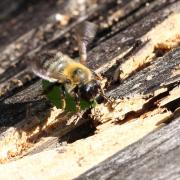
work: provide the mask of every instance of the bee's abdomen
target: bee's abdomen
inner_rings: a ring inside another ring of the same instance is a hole
[[[57,74],[64,70],[64,69],[66,66],[67,62],[67,58],[71,59],[65,55],[64,55],[60,52],[56,53],[48,52],[44,52],[36,57],[31,63],[32,70],[33,70],[35,74],[44,79],[51,81],[55,81],[59,78],[57,76],[57,79],[55,74]]]

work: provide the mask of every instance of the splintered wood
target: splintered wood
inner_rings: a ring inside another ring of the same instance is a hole
[[[8,79],[8,76],[4,78],[10,80],[13,76],[16,83],[24,88],[16,92],[11,92],[0,100],[0,111],[2,115],[0,119],[5,123],[9,117],[11,121],[16,120],[16,122],[8,124],[0,130],[0,169],[0,179],[12,179],[32,179],[35,177],[41,179],[72,179],[119,151],[141,139],[151,132],[160,128],[179,116],[180,74],[180,19],[180,2],[172,2],[158,11],[151,14],[147,13],[145,19],[135,20],[132,26],[128,25],[129,30],[121,30],[102,42],[98,42],[103,36],[103,30],[99,33],[100,39],[96,38],[98,43],[88,53],[91,59],[89,65],[95,71],[105,76],[103,82],[108,85],[106,74],[108,71],[116,80],[120,80],[120,84],[115,84],[111,87],[107,87],[106,95],[111,101],[104,103],[98,104],[95,108],[88,111],[76,113],[68,113],[50,106],[42,93],[41,81],[33,82],[25,87],[17,77],[29,75],[26,68],[22,63],[18,64],[21,68]],[[141,1],[133,1],[126,4],[120,5],[120,9],[115,8],[113,13],[113,7],[107,5],[101,7],[102,12],[95,9],[92,11],[98,13],[93,16],[91,11],[85,19],[89,18],[94,20],[99,16],[103,16],[103,10],[110,8],[110,17],[103,21],[101,17],[101,25],[106,22],[102,28],[114,27],[119,22],[124,21],[123,17],[130,16],[134,10],[130,9],[133,3],[138,10],[138,7],[145,8]],[[68,49],[71,44],[67,34],[76,25],[74,24],[69,29],[70,18],[62,20],[63,16],[59,16],[60,26],[62,31],[52,35],[48,41],[51,42],[46,48],[52,49],[57,46],[56,38],[65,49],[65,51],[73,53]],[[14,52],[16,41],[20,41],[19,49],[26,47],[21,44],[24,39],[31,38],[34,30],[31,31],[19,37],[18,39],[6,46],[2,52],[5,57],[10,52]],[[70,134],[82,134],[77,128],[88,122],[96,129],[85,137],[83,135],[79,138],[74,137],[73,141],[69,141]],[[135,44],[137,39],[140,43],[137,51],[131,53],[133,47],[132,39]],[[122,36],[123,32],[126,37],[122,38],[120,43],[115,44],[114,37]],[[157,18],[154,22],[153,26],[147,25],[156,12]],[[29,102],[32,106],[29,113],[25,112]],[[35,50],[38,52],[37,42],[38,36],[34,40]],[[8,84],[2,77],[2,83],[0,87]],[[17,120],[15,115],[22,115],[22,111],[25,115]],[[16,107],[17,112],[11,113],[11,107]],[[63,38],[63,43],[59,40],[61,36],[67,36],[65,40]],[[138,26],[141,26],[143,32],[139,33]],[[114,66],[119,68],[112,72],[111,69]],[[47,41],[43,41],[41,45],[46,45]],[[98,7],[97,1],[91,1],[95,4]],[[147,29],[143,29],[143,24],[146,25]],[[12,59],[17,61],[16,55]],[[45,28],[46,23],[40,26]],[[31,76],[27,81],[33,80]],[[101,62],[96,61],[101,57]],[[56,42],[52,43],[54,37]],[[80,23],[78,19],[75,23]],[[106,50],[105,43],[108,46]],[[0,72],[6,72],[5,69]],[[149,5],[145,5],[147,9]],[[64,41],[67,40],[67,45]]]
[[[156,56],[155,51],[157,51],[157,50],[166,52],[179,45],[180,43],[180,31],[179,33],[180,25],[180,21],[177,20],[180,19],[180,13],[176,13],[171,15],[166,19],[166,20],[155,27],[141,38],[139,39],[143,42],[142,43],[147,41],[146,45],[134,55],[132,56],[119,66],[120,78],[119,76],[120,79],[124,79],[131,75],[134,72],[152,61],[153,61]]]
[[[22,159],[6,164],[0,166],[0,173],[2,174],[1,178],[5,179],[9,177],[9,174],[14,173],[14,178],[18,178],[20,177],[24,179],[28,178],[32,178],[35,173],[37,178],[46,178],[44,173],[50,177],[53,179],[71,179],[82,173],[96,164],[102,161],[106,158],[112,155],[116,152],[141,138],[148,133],[157,128],[156,123],[160,120],[171,115],[171,112],[164,110],[154,110],[156,111],[149,112],[141,117],[135,118],[127,123],[122,125],[114,125],[110,123],[105,124],[98,127],[97,132],[92,136],[85,139],[79,140],[71,144],[56,148],[52,150],[48,150],[29,156],[27,156]],[[36,166],[38,163],[38,167]],[[21,171],[18,170],[21,169]]]

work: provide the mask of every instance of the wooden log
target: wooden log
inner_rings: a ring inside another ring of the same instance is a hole
[[[180,117],[174,119],[174,122],[163,128],[152,133],[145,137],[141,140],[129,146],[123,150],[115,154],[111,157],[85,173],[76,179],[108,179],[143,179],[152,180],[157,179],[155,180],[166,179],[178,179],[180,175],[180,168],[179,164],[180,160],[180,150],[179,145],[180,139],[179,135],[180,131]]]
[[[58,5],[56,10],[52,3],[52,9],[43,3],[39,2],[32,7],[33,11],[28,13],[28,17],[33,17],[34,12],[38,17],[38,12],[47,10],[47,14],[32,27],[32,21],[21,31],[15,34],[7,21],[3,24],[10,34],[4,37],[6,41],[5,45],[1,47],[1,54],[0,61],[6,64],[1,66],[0,87],[2,94],[0,98],[0,147],[0,161],[5,164],[0,166],[1,172],[11,169],[10,174],[16,174],[16,178],[23,177],[33,178],[35,173],[37,177],[43,177],[44,173],[40,170],[45,171],[48,177],[72,179],[120,150],[137,141],[156,129],[178,117],[179,99],[179,74],[180,52],[179,45],[180,39],[179,26],[180,1],[153,1],[124,1],[120,3],[116,1],[107,1],[101,0],[92,10],[89,6],[87,15],[79,18],[70,17],[66,25],[47,21],[47,17],[61,10],[62,4]],[[29,72],[25,61],[42,52],[50,50],[61,51],[72,57],[77,57],[77,45],[72,36],[74,26],[86,19],[91,20],[99,25],[98,34],[88,53],[88,66],[103,76],[105,83],[105,94],[113,99],[113,103],[103,103],[90,110],[76,114],[63,112],[51,106],[43,94],[41,81]],[[18,29],[17,25],[27,21],[24,11],[16,17],[14,26]],[[121,83],[113,84],[112,80],[114,72]],[[8,173],[1,173],[1,178],[7,178]],[[23,166],[21,174],[16,173]],[[3,25],[0,29],[3,35]],[[55,176],[51,173],[54,168]],[[44,157],[51,157],[50,161]],[[52,32],[52,37],[47,34]],[[38,161],[40,166],[35,166]]]

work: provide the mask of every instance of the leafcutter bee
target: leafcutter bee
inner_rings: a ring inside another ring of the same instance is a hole
[[[38,76],[44,79],[54,83],[60,83],[63,87],[64,92],[68,92],[69,93],[78,99],[79,97],[87,101],[91,101],[96,98],[99,94],[103,94],[103,90],[102,90],[98,75],[97,75],[86,66],[85,63],[87,59],[87,45],[92,41],[95,36],[97,30],[97,26],[90,22],[86,21],[82,23],[77,27],[77,39],[79,50],[80,58],[79,60],[75,60],[64,54],[60,52],[56,53],[51,52],[47,52],[40,54],[35,58],[31,62],[31,66],[34,73]]]

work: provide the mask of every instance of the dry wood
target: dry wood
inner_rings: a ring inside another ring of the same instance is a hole
[[[179,134],[180,132],[180,118],[175,118],[174,122],[163,128],[150,134],[139,141],[119,152],[114,155],[87,172],[76,179],[104,179],[140,179],[155,180],[170,179],[168,180],[175,179],[179,179],[180,173],[180,150],[179,146],[180,138]]]
[[[67,17],[67,14],[62,14],[64,19],[58,25],[57,22],[49,22],[48,19],[52,14],[63,13],[63,4],[52,5],[51,8],[40,1],[31,7],[33,9],[24,17],[24,11],[15,18],[14,28],[23,29],[14,34],[13,28],[9,25],[11,23],[4,21],[0,29],[3,35],[4,28],[8,33],[4,35],[5,43],[4,46],[0,46],[2,64],[0,67],[0,90],[2,95],[0,98],[0,126],[1,126],[0,145],[0,160],[4,165],[0,165],[1,178],[7,179],[10,173],[15,175],[14,178],[33,178],[35,173],[36,177],[43,178],[46,171],[46,177],[72,179],[120,150],[137,141],[152,131],[161,127],[163,123],[168,123],[179,116],[178,110],[179,107],[180,49],[179,49],[180,42],[179,26],[180,1],[124,1],[117,3],[117,1],[104,1],[102,0],[95,4],[96,1],[88,1],[90,4],[93,3],[93,6],[87,6],[87,14],[79,18],[77,16],[73,22],[74,15]],[[26,61],[43,51],[54,49],[56,51],[61,51],[73,57],[77,56],[77,45],[72,35],[77,24],[86,19],[96,22],[99,25],[99,32],[88,53],[88,66],[102,75],[106,84],[106,95],[113,99],[113,103],[100,104],[95,109],[76,114],[66,113],[51,106],[42,93],[41,81],[36,78],[27,68]],[[116,172],[116,169],[112,168],[113,175],[105,177],[119,177],[120,174],[123,175],[123,167],[126,168],[127,179],[131,177],[131,170],[123,166],[122,171]],[[33,17],[34,15],[42,17],[36,22],[32,21],[24,29],[20,24],[27,21],[26,17]],[[121,83],[113,84],[112,79],[116,68],[116,77]],[[97,173],[90,175],[82,175],[90,178],[99,178]],[[162,129],[160,131],[164,132],[160,140],[166,138],[166,130]],[[100,170],[103,179],[103,165],[100,165]],[[159,170],[153,174],[151,169],[152,178],[160,172]],[[149,141],[149,150],[154,145]],[[20,175],[17,172],[21,166],[22,171]],[[153,153],[146,157],[152,159]],[[171,129],[171,124],[164,128],[168,130],[168,127]],[[108,170],[111,173],[110,166],[108,166]],[[152,160],[152,163],[159,164]],[[44,15],[41,12],[47,12]],[[124,150],[128,152],[133,150]]]

